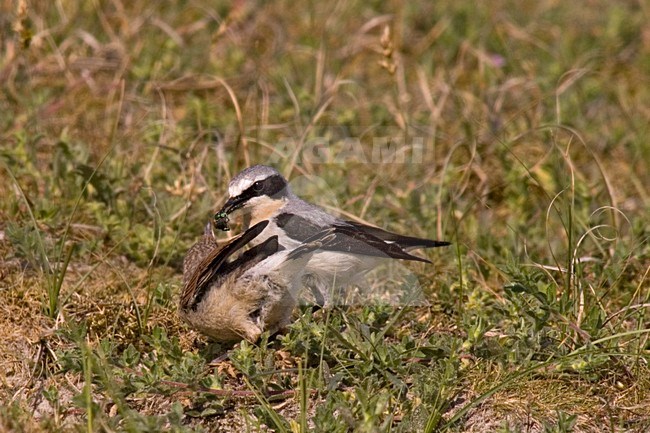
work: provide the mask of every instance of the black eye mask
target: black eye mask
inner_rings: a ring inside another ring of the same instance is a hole
[[[244,206],[251,198],[258,197],[265,195],[269,197],[280,197],[286,194],[287,184],[285,179],[280,175],[274,175],[260,181],[257,181],[245,190],[237,197],[232,197],[226,202],[221,210],[214,215],[214,224],[217,229],[223,231],[229,231],[230,229],[228,225],[229,221],[228,214]]]

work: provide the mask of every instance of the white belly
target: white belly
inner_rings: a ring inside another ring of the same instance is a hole
[[[359,255],[343,252],[320,250],[315,252],[307,264],[304,270],[306,285],[320,292],[326,306],[333,304],[332,294],[337,292],[353,284],[361,283],[364,274],[373,269],[384,260],[380,257]],[[250,243],[256,245],[277,234],[280,245],[286,249],[291,250],[301,245],[301,242],[286,236],[284,231],[278,228],[276,224],[270,223],[266,229]]]

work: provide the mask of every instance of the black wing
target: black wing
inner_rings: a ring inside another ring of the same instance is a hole
[[[325,229],[327,230],[322,230],[314,235],[304,240],[301,245],[289,252],[287,256],[287,260],[293,260],[298,258],[305,254],[310,253],[318,249],[327,249],[327,245],[336,238],[335,231],[334,229]]]
[[[228,258],[245,246],[262,232],[270,221],[262,221],[249,229],[241,235],[220,249],[215,249],[208,254],[197,267],[184,288],[181,298],[181,305],[185,308],[195,308],[204,296],[210,284],[216,276],[226,276],[235,269],[250,261],[257,260],[256,263],[278,251],[277,237],[272,237],[248,251],[232,262],[227,262]]]
[[[334,235],[333,239],[322,245],[321,249],[326,250],[378,257],[386,257],[431,263],[427,260],[410,254],[403,250],[401,246],[396,243],[389,243],[373,234],[346,223],[334,224],[334,225],[324,230],[330,232]],[[318,236],[323,232],[323,228],[312,223],[300,216],[294,214],[284,213],[275,217],[277,226],[282,228],[289,237],[301,242],[305,242]]]
[[[285,249],[279,244],[277,235],[270,237],[263,242],[249,249],[243,253],[236,259],[222,264],[220,274],[227,275],[235,269],[246,270],[279,251]]]
[[[359,230],[374,236],[388,242],[393,242],[404,248],[432,248],[446,246],[450,245],[450,242],[426,239],[402,235],[384,230],[380,228],[371,226],[353,221],[346,221],[344,222],[358,229]]]

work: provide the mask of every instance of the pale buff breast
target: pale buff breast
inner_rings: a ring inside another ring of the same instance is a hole
[[[233,341],[244,339],[255,341],[263,331],[251,316],[259,307],[260,301],[263,296],[255,281],[246,282],[236,281],[236,276],[232,275],[219,284],[214,284],[209,288],[208,292],[195,309],[181,309],[179,313],[182,319],[198,331],[218,341]]]

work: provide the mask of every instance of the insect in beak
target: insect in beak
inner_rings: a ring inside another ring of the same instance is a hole
[[[214,222],[215,226],[218,230],[225,231],[229,231],[230,229],[228,225],[229,221],[229,219],[227,213],[223,212],[219,212],[214,215]]]

